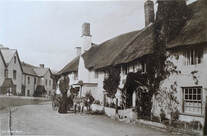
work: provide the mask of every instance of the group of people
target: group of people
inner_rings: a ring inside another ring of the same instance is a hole
[[[91,97],[81,97],[81,98],[75,95],[72,94],[68,96],[66,102],[67,107],[67,111],[74,111],[74,113],[80,112],[84,112],[84,110],[90,111],[91,110],[90,107],[94,100],[91,95]],[[58,110],[59,107],[62,99],[61,95],[54,93],[51,98],[52,100],[52,106],[53,110]]]

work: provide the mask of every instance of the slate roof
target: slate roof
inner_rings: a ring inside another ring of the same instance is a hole
[[[23,71],[26,75],[27,74],[35,76],[38,76],[34,70],[34,68],[37,68],[35,66],[28,64],[24,62],[22,62],[22,65]]]
[[[0,48],[2,54],[5,62],[7,65],[10,63],[13,57],[17,51],[16,49]]]
[[[0,56],[4,64],[5,67],[6,65],[5,61],[1,52],[1,49],[0,52]]]
[[[28,64],[24,62],[20,63],[22,64],[23,70],[24,73],[30,75],[41,77],[43,76],[49,71],[51,74],[52,76],[52,74],[49,68],[42,68],[29,64]]]
[[[127,33],[116,37],[104,42],[100,45],[91,47],[89,50],[82,55],[83,57],[86,68],[91,69],[100,69],[108,66],[121,64],[128,63],[137,59],[145,55],[153,53],[153,23],[151,25],[143,29]],[[202,43],[207,43],[207,0],[200,0],[187,6],[191,9],[192,13],[191,18],[187,21],[185,26],[182,29],[175,39],[168,43],[167,49],[170,49],[182,46],[190,45],[194,45]],[[79,59],[75,58],[75,59],[68,63],[59,73],[60,74],[67,72],[68,73],[72,71],[78,71]]]
[[[50,69],[48,68],[42,68],[38,67],[33,69],[37,75],[37,76],[41,77],[45,75],[49,70],[50,72]]]

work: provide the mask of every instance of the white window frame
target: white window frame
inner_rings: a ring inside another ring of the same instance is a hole
[[[203,94],[202,92],[203,90],[201,86],[197,86],[199,87],[185,87],[181,88],[183,89],[183,113],[196,114],[197,114],[201,115],[202,113],[202,107],[203,105],[202,100]],[[197,112],[196,110],[197,108]]]

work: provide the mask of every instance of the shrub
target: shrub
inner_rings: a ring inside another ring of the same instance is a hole
[[[179,120],[179,114],[180,114],[178,110],[176,110],[176,111],[172,113],[172,120],[175,121]]]
[[[41,85],[37,86],[37,87],[33,95],[35,97],[42,97],[43,96],[47,93],[44,86],[39,86]]]
[[[193,129],[197,130],[202,128],[202,125],[200,121],[191,121],[189,124],[189,128],[192,129]]]
[[[104,111],[101,111],[97,110],[95,111],[91,111],[90,114],[93,115],[104,115]]]
[[[98,100],[96,100],[92,103],[99,105],[100,105],[100,101]]]
[[[160,118],[156,116],[152,115],[151,121],[154,122],[160,122]]]
[[[161,122],[164,120],[166,120],[166,115],[163,109],[161,109],[160,114]]]
[[[109,107],[114,108],[116,108],[116,106],[113,102],[109,104]]]

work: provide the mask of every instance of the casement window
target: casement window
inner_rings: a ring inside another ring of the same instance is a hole
[[[110,74],[106,71],[104,71],[104,79],[107,79],[109,75]]]
[[[98,76],[98,71],[95,71],[95,74],[94,76],[97,80]]]
[[[142,65],[142,73],[146,73],[147,72],[147,68],[146,63],[143,62],[141,65]]]
[[[30,77],[27,77],[27,83],[30,84]]]
[[[49,80],[49,86],[51,86],[51,80]]]
[[[46,87],[47,86],[47,82],[48,82],[46,78],[45,83]]]
[[[16,80],[16,76],[17,74],[16,70],[13,70],[13,79]]]
[[[202,87],[184,87],[183,90],[183,111],[184,113],[197,114],[202,114]]]
[[[129,73],[129,69],[128,65],[126,65],[122,67],[122,70],[123,74],[127,75]]]
[[[8,69],[5,69],[4,75],[6,79],[7,77],[8,79]]]
[[[195,48],[193,49],[186,49],[184,52],[185,61],[184,64],[187,65],[193,65],[200,64],[202,60],[203,54],[203,48]]]
[[[34,84],[36,84],[36,80],[38,79],[34,78]]]

